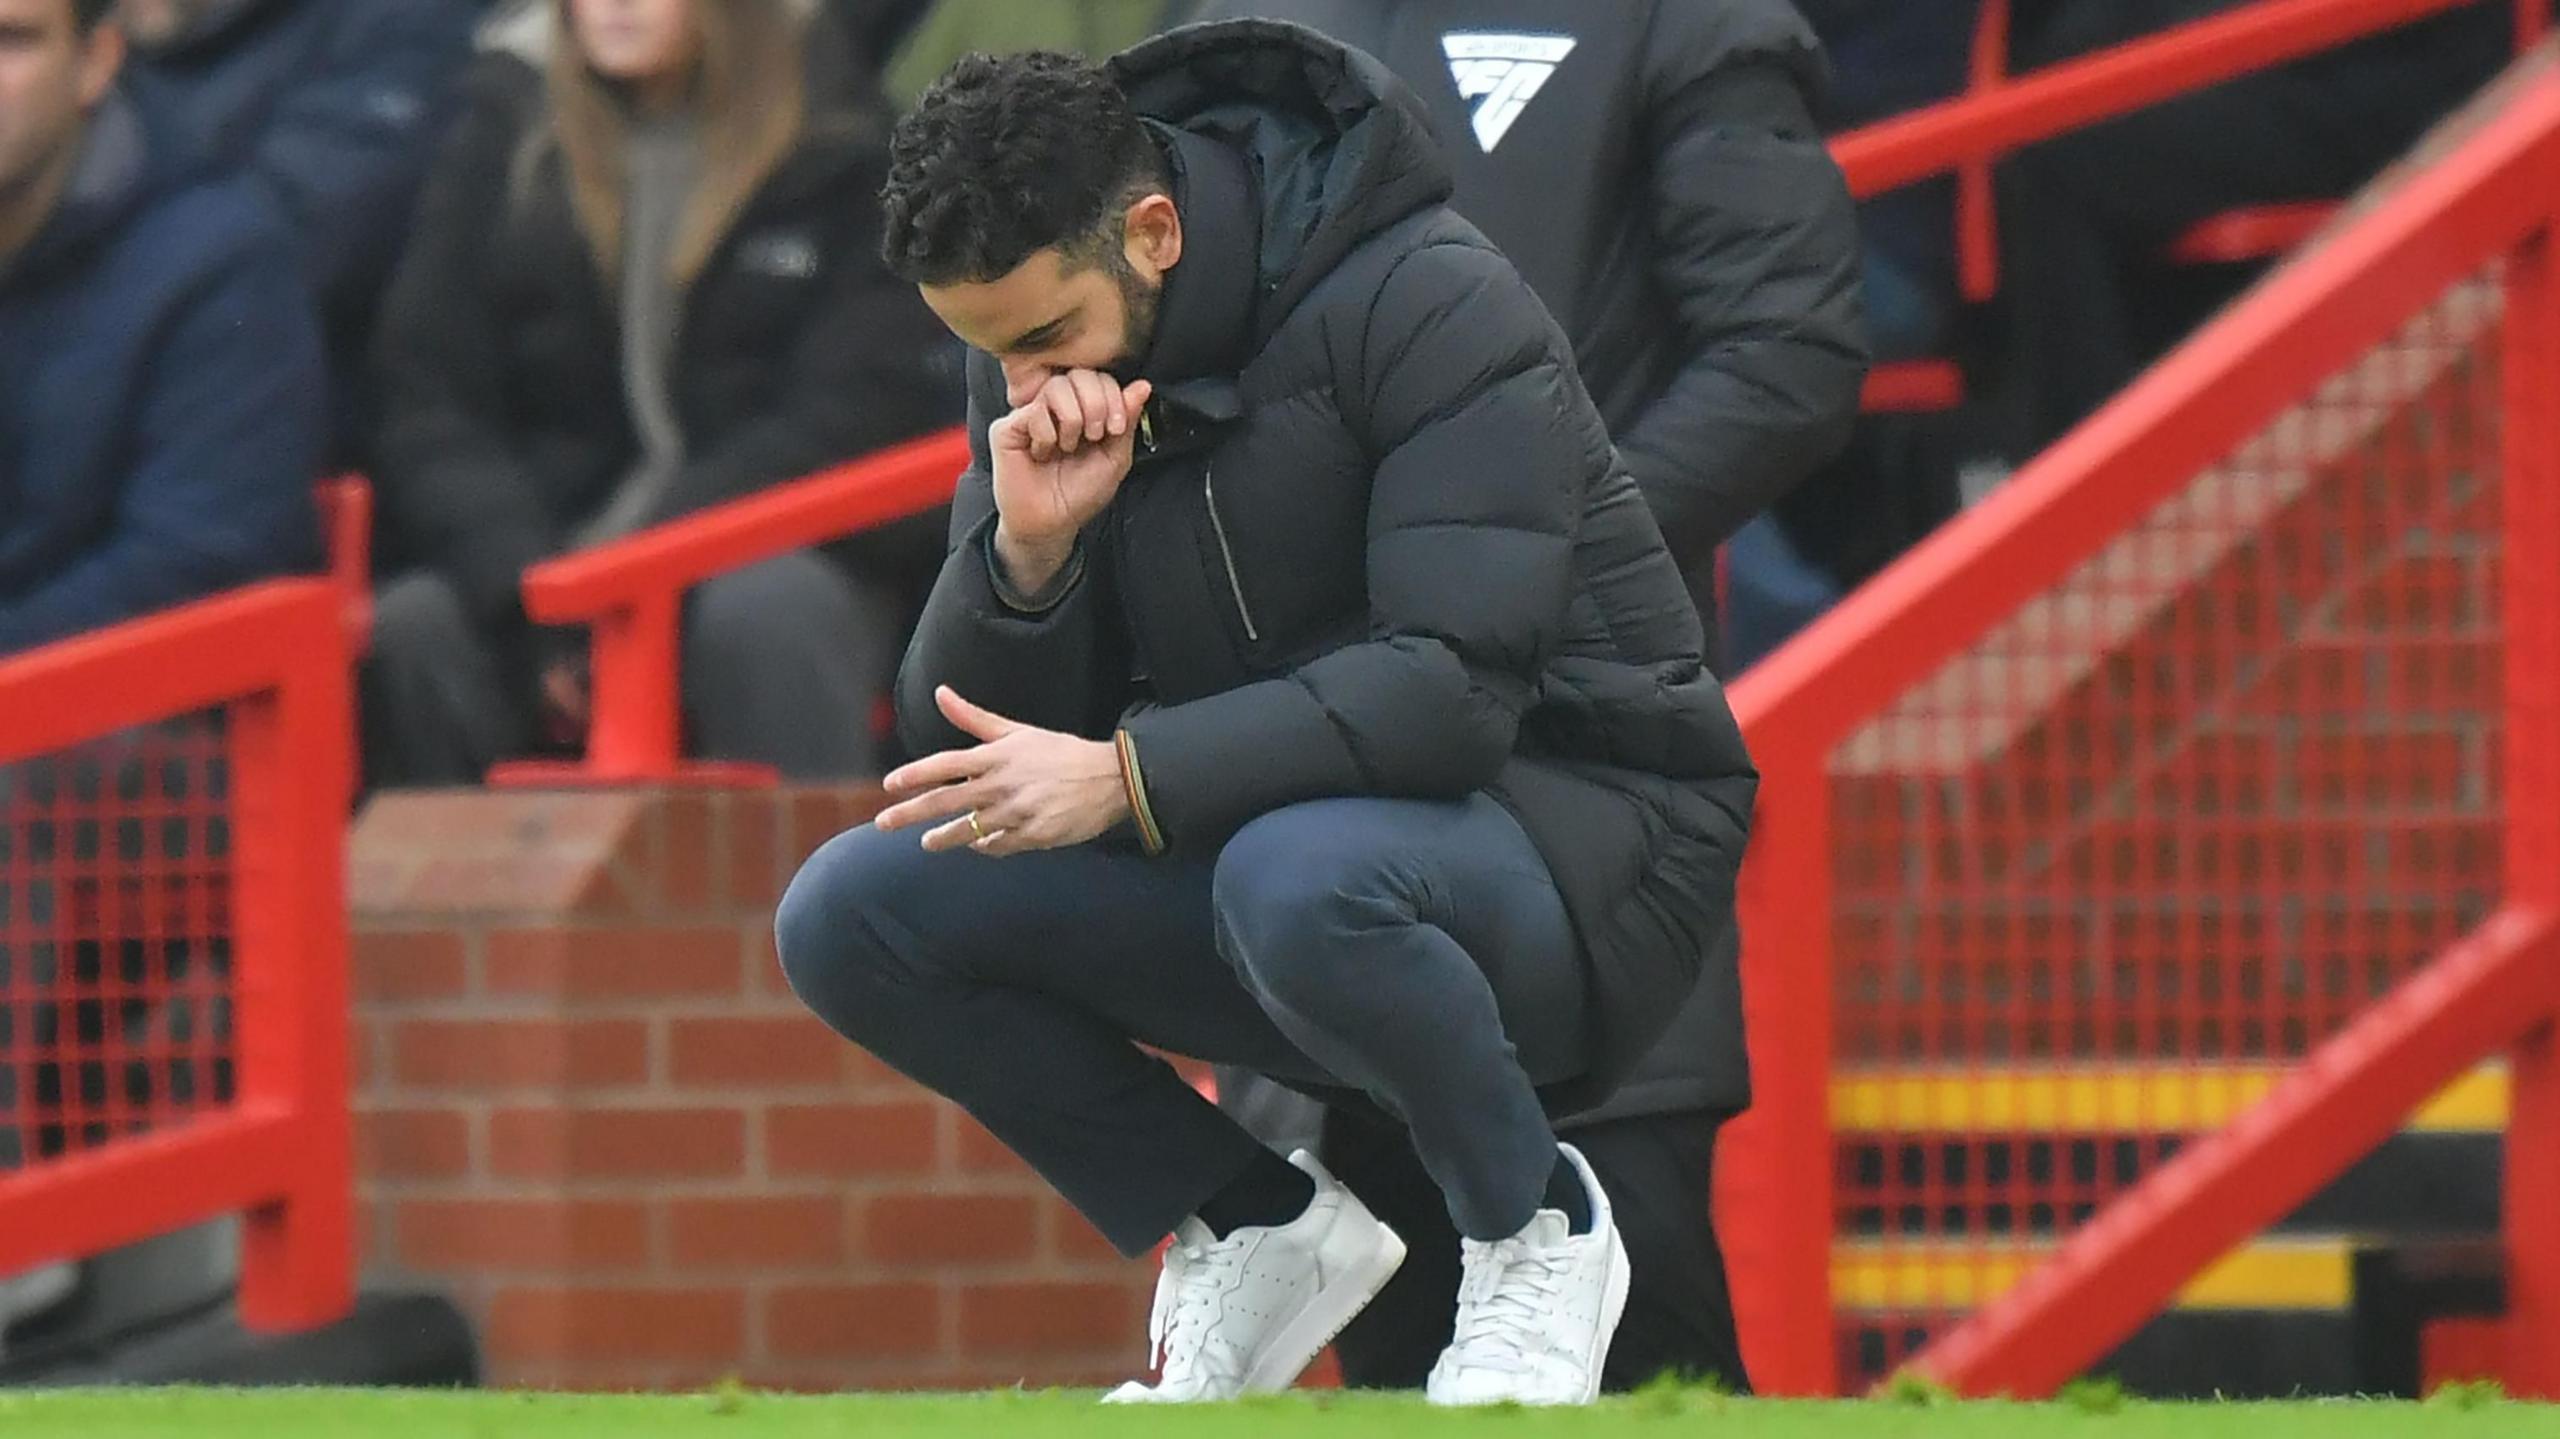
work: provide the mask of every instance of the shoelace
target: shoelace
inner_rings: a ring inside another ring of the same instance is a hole
[[[1243,1262],[1245,1244],[1233,1238],[1198,1247],[1177,1242],[1168,1248],[1151,1308],[1149,1337],[1165,1388],[1178,1389],[1198,1385],[1216,1386],[1222,1393],[1242,1383],[1245,1357],[1216,1327],[1223,1295],[1234,1286],[1235,1274]]]
[[[1515,1237],[1489,1244],[1470,1240],[1452,1347],[1462,1365],[1517,1366],[1542,1345],[1538,1342],[1561,1299],[1572,1261],[1565,1249],[1533,1245]]]

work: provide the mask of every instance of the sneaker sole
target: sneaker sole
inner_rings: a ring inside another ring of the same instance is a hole
[[[1246,1393],[1280,1392],[1290,1387],[1328,1344],[1368,1305],[1399,1270],[1407,1255],[1407,1247],[1392,1229],[1372,1218],[1384,1242],[1363,1262],[1318,1292],[1306,1309],[1284,1326],[1260,1361],[1247,1372],[1242,1389]],[[1619,1301],[1623,1307],[1623,1283]]]

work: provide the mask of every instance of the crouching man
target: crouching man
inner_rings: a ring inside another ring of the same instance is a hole
[[[1548,1116],[1601,1098],[1662,1032],[1727,926],[1755,781],[1680,575],[1575,371],[1567,341],[1507,261],[1446,206],[1450,177],[1421,111],[1375,60],[1298,27],[1251,20],[1177,30],[1098,67],[1054,54],[962,60],[897,129],[885,205],[887,259],[972,349],[973,464],[960,481],[950,553],[901,676],[901,721],[919,761],[889,777],[897,804],[813,856],[780,906],[779,952],[796,992],[837,1031],[964,1107],[1133,1257],[1172,1235],[1153,1318],[1163,1377],[1113,1398],[1201,1401],[1284,1387],[1398,1268],[1405,1246],[1310,1157],[1271,1154],[1140,1045],[1248,1067],[1407,1127],[1463,1238],[1465,1285],[1429,1394],[1438,1403],[1584,1403],[1594,1395],[1630,1277],[1605,1196]]]

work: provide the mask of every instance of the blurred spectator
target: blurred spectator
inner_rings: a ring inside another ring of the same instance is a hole
[[[317,561],[312,495],[324,428],[319,340],[283,222],[254,187],[206,173],[183,148],[180,129],[114,85],[124,45],[101,0],[0,0],[0,498],[0,654],[44,643]]]
[[[283,221],[251,186],[210,175],[184,149],[177,130],[116,86],[125,48],[104,0],[0,0],[0,655],[61,639],[315,560],[317,541],[310,491],[322,443],[319,338]],[[0,821],[0,1171],[20,1164],[47,1133],[36,1115],[64,1071],[27,1050],[52,1023],[41,1000],[60,977],[59,957],[11,944],[10,921],[43,912],[52,894],[30,870],[44,857],[31,832]],[[0,1332],[70,1293],[73,1269],[61,1264],[0,1278]],[[61,774],[53,764],[0,765],[0,815],[26,795],[47,796]],[[113,743],[83,758],[109,758]]]
[[[1962,436],[1950,416],[1873,415],[1861,420],[1846,452],[1780,498],[1773,512],[1735,535],[1729,557],[1728,661],[1737,674],[1752,665],[1956,511]],[[1978,9],[1974,0],[1798,0],[1832,60],[1833,81],[1819,114],[1826,132],[1844,132],[1955,97],[1964,87]],[[1864,199],[1858,207],[1865,314],[1877,363],[1953,357],[1963,349],[1955,262],[1953,181],[1940,176]]]
[[[1456,178],[1455,206],[1502,249],[1566,331],[1582,376],[1713,628],[1715,549],[1840,446],[1854,418],[1866,354],[1858,314],[1858,241],[1848,194],[1812,118],[1824,65],[1813,35],[1781,0],[1584,8],[1487,0],[1208,0],[1198,18],[1268,17],[1305,23],[1377,55],[1421,98]],[[1746,1100],[1732,949],[1712,958],[1683,1018],[1614,1099],[1558,1126],[1591,1160],[1617,1205],[1637,1279],[1608,1367],[1608,1385],[1623,1390],[1667,1368],[1744,1381],[1707,1201],[1717,1126]],[[1450,1336],[1459,1254],[1447,1212],[1399,1126],[1358,1124],[1239,1072],[1224,1089],[1270,1141],[1297,1141],[1322,1119],[1325,1160],[1413,1245],[1405,1269],[1339,1342],[1348,1382],[1418,1388]]]
[[[389,564],[413,566],[380,595],[376,658],[366,679],[369,773],[376,784],[471,784],[501,757],[573,740],[588,719],[579,643],[526,625],[517,593],[525,567],[852,458],[959,418],[957,356],[911,288],[890,278],[877,256],[882,136],[805,76],[800,9],[784,0],[557,0],[540,54],[493,54],[475,74],[466,111],[430,181],[414,241],[387,302],[380,351],[387,388],[379,467]],[[684,692],[696,750],[813,777],[872,771],[871,709],[896,662],[905,615],[879,572],[903,542],[935,550],[931,522],[873,536],[841,558],[798,553],[710,582],[689,599]]]
[[[118,0],[116,14],[134,49],[130,83],[171,114],[177,127],[216,163],[240,169],[261,185],[291,223],[320,310],[336,406],[336,438],[340,462],[353,462],[365,407],[361,387],[370,327],[468,53],[475,8],[461,0]]]
[[[2512,7],[2497,0],[2478,0],[2453,11],[2270,71],[2258,73],[2036,146],[2005,163],[1999,172],[2002,275],[2000,355],[2019,420],[2012,448],[2020,460],[2049,444],[2121,388],[2200,316],[2197,307],[2165,303],[2179,279],[2164,252],[2193,224],[2231,209],[2291,201],[2343,200],[2414,143],[2425,130],[2496,74],[2511,52]],[[2047,0],[2024,13],[2012,68],[2037,68],[2233,8],[2243,0]]]
[[[1936,0],[1928,5],[1899,0],[1798,0],[1798,7],[1820,38],[1832,65],[1832,80],[1818,115],[1826,131],[1840,133],[1952,98],[1965,87],[1978,6],[1974,0]],[[1873,351],[1880,362],[1939,354],[1956,305],[1951,184],[1942,178],[1896,188],[1859,204],[1866,312]]]
[[[962,56],[976,52],[1007,54],[1033,50],[1059,51],[1099,59],[1115,53],[1184,17],[1194,0],[933,0],[906,28],[894,49],[881,51],[887,57],[882,89],[899,112],[910,109],[924,90]],[[877,6],[884,0],[855,0]]]

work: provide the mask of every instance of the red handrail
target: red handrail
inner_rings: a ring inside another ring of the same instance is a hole
[[[1833,1154],[1828,1099],[1833,1008],[1827,919],[1833,874],[1826,758],[1844,739],[2148,514],[2353,356],[2383,342],[2409,315],[2531,233],[2560,224],[2560,80],[2545,61],[2516,81],[2504,109],[2461,145],[2288,269],[2280,271],[1986,500],[1936,533],[1736,682],[1730,696],[1765,776],[1746,928],[1758,937],[1743,955],[1756,1097],[1720,1165],[1729,1248],[1755,1257],[1733,1277],[1755,1380],[1770,1392],[1827,1393],[1837,1381],[1830,1301]],[[2560,1242],[2544,1238],[2554,1268],[2535,1279],[2560,1288]],[[2560,1307],[2540,1337],[2560,1353]],[[1989,1388],[1987,1368],[1971,1366],[1961,1377]],[[2543,396],[2542,424],[2560,397]],[[2537,1201],[2560,1213],[2560,1193]]]
[[[2266,0],[2259,4],[2193,22],[2025,75],[1986,82],[1977,74],[1975,88],[1964,97],[1860,128],[1840,138],[1833,147],[1854,194],[1868,196],[1983,160],[2254,71],[2261,70],[2470,4],[2477,0]]]
[[[535,566],[524,579],[525,610],[538,622],[592,626],[592,726],[581,780],[619,782],[668,779],[678,772],[681,736],[677,679],[680,604],[684,591],[716,575],[947,504],[969,456],[966,437],[956,428],[618,540]],[[556,770],[517,771],[536,782],[560,778]]]
[[[165,1126],[0,1173],[0,1273],[108,1249],[229,1212],[245,1214],[240,1318],[254,1329],[310,1328],[344,1315],[353,1300],[352,1156],[349,1113],[347,927],[343,853],[346,806],[353,782],[353,722],[341,586],[327,578],[271,581],[0,660],[0,766],[51,755],[139,727],[219,707],[230,774],[228,863],[191,859],[186,877],[226,887],[235,1024],[226,1055],[236,1067],[235,1099]],[[36,1103],[29,1086],[20,1086],[18,1104]],[[14,882],[43,877],[21,867]]]

